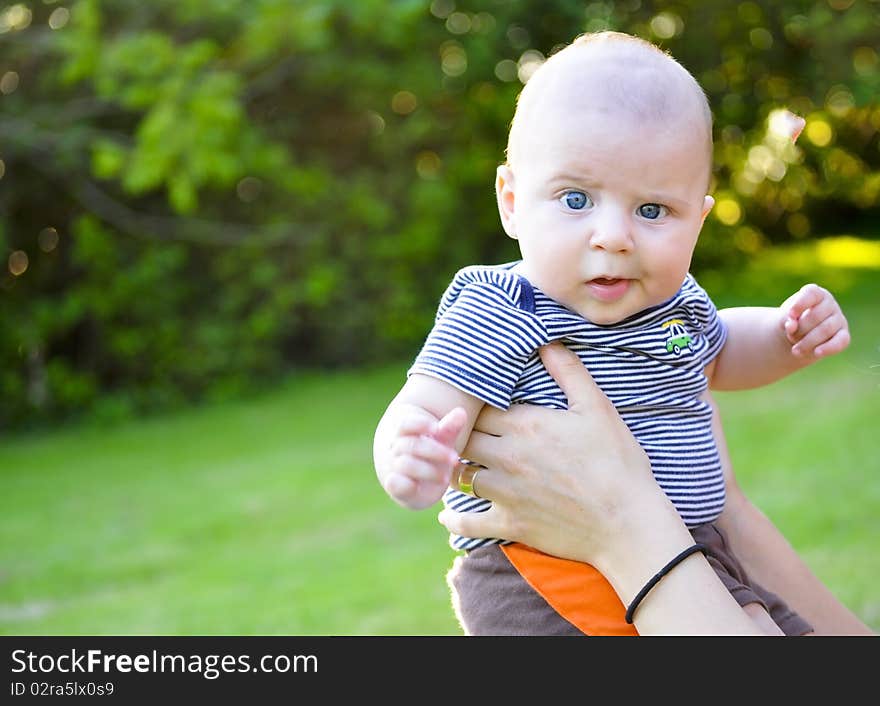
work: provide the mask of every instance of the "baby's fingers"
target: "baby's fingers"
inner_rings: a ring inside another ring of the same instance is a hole
[[[842,351],[849,344],[849,335],[846,320],[841,314],[837,313],[826,318],[805,333],[797,343],[791,349],[793,354],[800,357],[810,355],[818,357]]]
[[[451,466],[435,464],[412,457],[401,456],[392,460],[390,464],[391,472],[408,478],[417,483],[448,484],[448,480],[452,470]]]
[[[404,417],[400,420],[398,428],[398,436],[408,436],[431,435],[435,434],[437,430],[438,424],[435,419],[426,414],[412,414]]]
[[[448,413],[438,422],[436,431],[433,436],[439,442],[449,447],[453,447],[459,434],[467,422],[467,413],[462,407],[456,407]]]
[[[841,329],[831,339],[821,344],[815,348],[814,353],[815,357],[823,357],[841,352],[847,348],[851,340],[851,337],[848,329]]]
[[[827,291],[815,284],[811,283],[803,286],[800,290],[788,298],[781,306],[782,311],[786,314],[789,319],[797,320],[807,310],[819,304],[824,299],[831,296]]]
[[[391,473],[386,477],[383,485],[385,490],[394,500],[400,504],[405,505],[416,495],[418,488],[417,482],[411,478],[398,473]]]
[[[796,335],[799,327],[799,323],[797,319],[791,318],[790,317],[785,319],[784,324],[784,330],[787,340],[794,345],[797,341],[797,337]]]
[[[444,444],[429,436],[403,436],[397,438],[392,445],[392,453],[394,457],[423,463],[449,470],[458,462],[458,455],[454,448]],[[442,478],[436,474],[418,476],[416,477],[434,480],[442,480]]]

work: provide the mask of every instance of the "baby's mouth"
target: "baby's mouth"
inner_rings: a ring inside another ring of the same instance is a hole
[[[616,301],[625,295],[629,288],[631,280],[622,278],[599,277],[590,280],[586,283],[593,296],[599,300],[608,303]]]

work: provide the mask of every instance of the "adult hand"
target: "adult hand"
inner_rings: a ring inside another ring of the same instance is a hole
[[[530,405],[516,405],[504,413],[486,405],[478,418],[462,456],[486,466],[474,479],[475,493],[494,502],[490,510],[480,513],[457,513],[446,508],[438,519],[451,531],[465,536],[505,538],[526,543],[547,553],[590,563],[602,570],[605,556],[619,550],[620,539],[632,535],[620,532],[645,503],[662,512],[675,511],[652,477],[650,462],[606,396],[599,389],[577,356],[558,342],[540,349],[541,359],[568,399],[569,410],[556,410]]]
[[[467,514],[444,509],[438,518],[451,531],[465,536],[501,537],[528,544],[546,553],[592,564],[607,578],[625,606],[629,604],[647,580],[671,558],[694,541],[678,514],[652,476],[649,459],[575,354],[557,343],[540,350],[543,363],[568,398],[569,410],[556,410],[520,404],[503,413],[488,407],[480,414],[463,456],[487,466],[473,479],[475,493],[494,502],[487,512]],[[634,619],[640,634],[759,634],[759,630],[735,601],[702,555],[693,553],[652,589],[641,603]]]

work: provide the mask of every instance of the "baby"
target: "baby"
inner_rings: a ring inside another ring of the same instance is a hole
[[[385,491],[398,503],[413,510],[429,507],[441,498],[455,510],[480,512],[491,506],[469,487],[447,488],[482,405],[505,409],[514,402],[566,408],[566,399],[537,356],[538,347],[559,339],[576,352],[648,455],[656,478],[698,541],[709,547],[709,560],[740,605],[767,634],[805,634],[812,629],[776,596],[750,581],[714,522],[724,508],[725,489],[707,389],[746,389],[770,383],[849,345],[847,322],[833,296],[815,284],[806,285],[777,308],[753,307],[718,310],[688,270],[699,233],[714,201],[708,192],[712,154],[712,117],[705,95],[689,72],[654,45],[623,33],[605,32],[581,36],[542,65],[521,92],[509,134],[506,163],[497,169],[496,192],[502,227],[519,244],[522,260],[502,265],[468,267],[458,272],[441,300],[436,321],[403,386],[377,426],[374,448],[375,468]],[[592,567],[548,556],[502,538],[451,537],[452,547],[465,550],[450,577],[459,618],[467,634],[634,634],[611,587]]]

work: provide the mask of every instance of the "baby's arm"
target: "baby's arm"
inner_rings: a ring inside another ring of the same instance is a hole
[[[850,337],[847,321],[839,305],[831,293],[815,284],[807,284],[778,307],[743,307],[720,310],[719,314],[728,329],[727,340],[718,355],[706,370],[711,389],[720,390],[748,389],[771,383],[826,356],[841,352],[849,345]]]
[[[483,402],[438,379],[425,375],[413,374],[388,407],[377,427],[374,439],[374,464],[379,481],[388,494],[399,504],[410,509],[425,509],[439,500],[448,486],[451,474],[467,441]]]

